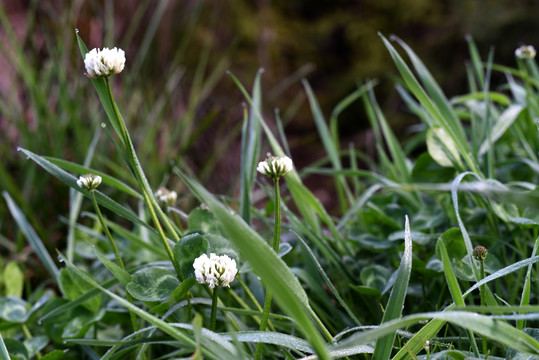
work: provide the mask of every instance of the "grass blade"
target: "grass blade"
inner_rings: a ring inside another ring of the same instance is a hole
[[[41,239],[39,237],[22,212],[7,192],[2,192],[10,211],[17,224],[31,246],[34,250],[41,261],[52,277],[56,280],[58,279],[59,271],[55,263],[49,254]]]
[[[262,278],[267,288],[271,290],[280,306],[295,320],[302,331],[307,337],[320,356],[325,359],[329,359],[324,342],[308,313],[309,306],[308,299],[301,285],[291,272],[287,265],[283,262],[264,240],[238,216],[231,215],[229,210],[199,184],[179,171],[177,173],[183,181],[198,198],[203,203],[209,206],[217,218],[232,244],[237,248],[242,258],[249,262],[254,271]]]
[[[76,178],[44,158],[25,149],[19,148],[26,156],[35,162],[52,175],[67,185],[83,194],[90,199],[89,191],[78,186],[76,182]],[[99,191],[95,190],[96,199],[99,204],[107,208],[117,214],[137,224],[154,231],[150,226],[141,220],[131,211],[125,208]]]
[[[401,259],[401,263],[397,272],[397,276],[386,307],[382,321],[384,323],[400,317],[403,309],[411,271],[412,263],[412,241],[408,216],[405,216],[405,246],[404,253]],[[373,355],[373,360],[386,360],[390,357],[395,337],[395,332],[391,332],[386,335],[377,339]]]
[[[240,213],[245,222],[250,224],[250,214],[251,206],[250,195],[253,186],[256,173],[257,161],[259,161],[261,142],[260,143],[261,133],[260,125],[256,114],[262,112],[261,85],[261,77],[262,71],[259,71],[254,82],[251,109],[248,117],[244,122],[242,130],[242,140],[241,183],[240,206]]]

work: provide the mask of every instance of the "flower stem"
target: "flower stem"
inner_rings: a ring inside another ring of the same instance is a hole
[[[217,297],[219,286],[217,286],[213,289],[212,300],[211,316],[210,321],[210,329],[211,331],[215,331],[216,321],[216,314],[218,299],[218,295]]]
[[[279,250],[280,237],[281,225],[281,207],[280,200],[279,177],[273,178],[274,184],[274,205],[275,209],[274,232],[272,247],[277,254]],[[265,331],[268,323],[269,318],[269,314],[271,307],[272,298],[272,294],[270,289],[266,289],[263,313],[262,318],[259,329],[261,331]],[[261,359],[262,346],[263,342],[259,342],[256,346],[255,353],[255,360]]]
[[[93,204],[99,220],[101,225],[104,230],[107,237],[113,249],[114,254],[117,261],[120,266],[125,271],[125,267],[121,257],[119,251],[111,234],[105,222],[99,207],[96,199],[94,190],[90,190],[91,195]]]
[[[125,124],[113,97],[109,79],[105,77],[108,92],[113,108],[117,120],[120,132],[118,135],[121,137],[127,153],[131,168],[142,191],[143,196],[151,215],[152,219],[164,245],[168,255],[174,266],[176,267],[173,254],[165,234],[161,226],[159,219],[160,218],[175,241],[179,241],[179,236],[176,232],[169,219],[159,206],[154,198],[153,193],[138,160],[136,153]],[[176,269],[176,270],[179,277],[181,273]]]

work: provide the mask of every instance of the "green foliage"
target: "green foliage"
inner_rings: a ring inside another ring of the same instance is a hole
[[[239,192],[219,196],[208,191],[219,176],[204,184],[182,158],[165,169],[148,147],[137,142],[128,120],[136,109],[116,102],[114,93],[128,84],[135,86],[128,72],[142,69],[156,26],[166,7],[159,6],[141,47],[146,50],[119,76],[88,80],[83,87],[93,86],[113,132],[107,132],[110,152],[97,146],[98,134],[85,152],[76,153],[75,161],[61,160],[55,147],[44,157],[27,148],[19,149],[28,159],[60,181],[69,207],[69,234],[68,250],[58,249],[60,264],[52,259],[46,239],[33,226],[35,219],[11,178],[4,176],[6,205],[23,236],[52,281],[36,284],[29,281],[29,269],[10,260],[2,264],[2,296],[0,300],[0,357],[56,359],[63,355],[73,358],[173,358],[246,359],[253,356],[258,343],[264,358],[320,358],[363,357],[383,360],[416,357],[428,348],[428,356],[462,358],[473,352],[475,357],[520,358],[539,354],[535,298],[539,241],[537,211],[539,170],[537,130],[539,75],[535,61],[518,61],[519,70],[493,66],[492,52],[485,64],[470,38],[469,92],[450,100],[414,51],[400,39],[381,39],[401,75],[398,92],[421,124],[407,141],[400,142],[375,97],[375,81],[363,84],[336,105],[327,122],[316,96],[306,79],[302,84],[326,156],[304,169],[296,168],[283,178],[281,203],[272,196],[271,185],[257,178],[256,165],[266,147],[276,155],[294,155],[280,117],[276,116],[279,137],[265,114],[261,71],[256,76],[250,94],[236,76],[229,74],[248,104],[242,121]],[[179,142],[177,155],[185,154],[206,125],[193,122],[198,107],[214,84],[227,59],[223,58],[208,76],[209,48],[202,50],[184,123],[170,132],[165,151],[170,154]],[[336,125],[343,111],[357,101],[363,105],[376,142],[371,158],[353,147],[343,151]],[[240,269],[229,288],[211,290],[196,281],[193,263],[201,254],[229,255]],[[49,116],[41,86],[30,64],[21,61],[36,113]],[[338,205],[329,210],[308,186],[312,174],[332,177],[329,190]],[[171,178],[185,190],[177,203],[161,203],[154,192]],[[279,251],[268,246],[276,220],[271,213],[281,205],[283,217]],[[78,186],[76,176],[89,172],[103,177],[102,185],[91,192]],[[262,316],[261,301],[270,292],[276,301],[270,309],[268,331],[258,331]],[[476,244],[489,249],[484,265],[471,256]],[[491,75],[499,68],[512,75],[495,87]],[[101,211],[81,212],[82,205],[94,198]],[[120,248],[121,261],[111,255],[106,236]],[[88,51],[81,37],[76,36],[82,57]],[[121,76],[128,76],[121,88],[111,86]],[[147,100],[165,107],[166,97]],[[182,201],[191,193],[197,206]],[[92,101],[78,107],[94,110]],[[150,138],[157,126],[148,124]],[[57,296],[48,287],[59,287]],[[58,127],[58,137],[66,132]]]

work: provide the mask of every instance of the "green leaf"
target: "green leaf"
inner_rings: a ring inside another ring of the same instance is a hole
[[[203,235],[196,233],[182,237],[175,245],[173,251],[175,261],[178,263],[182,278],[185,279],[195,277],[193,265],[194,260],[203,254],[209,254],[209,242]]]
[[[3,338],[0,332],[0,359],[3,360],[10,360],[10,358],[7,347],[6,346]]]
[[[8,338],[4,340],[8,351],[11,357],[20,360],[25,360],[29,359],[29,355],[27,350],[23,343],[17,340]]]
[[[27,311],[28,313],[28,307],[27,303],[23,300],[19,298],[11,297],[0,297],[0,319],[6,320],[10,322],[18,323],[22,323],[26,321]]]
[[[389,269],[380,265],[371,265],[362,269],[360,276],[361,281],[366,287],[371,288],[378,289],[380,293],[384,290],[392,273]]]
[[[174,304],[179,302],[183,300],[187,297],[189,291],[196,283],[196,282],[195,278],[186,278],[185,280],[181,282],[178,286],[172,293],[170,297],[170,302]]]
[[[55,350],[51,352],[42,357],[41,360],[59,360],[63,358],[67,350]]]
[[[217,221],[215,217],[212,212],[207,209],[202,208],[198,208],[194,209],[189,213],[188,222],[188,230],[191,232],[214,233],[219,233],[219,226]]]
[[[483,142],[479,150],[478,155],[480,156],[486,153],[490,148],[506,131],[514,122],[519,116],[524,108],[522,105],[513,104],[508,107],[498,118],[490,131],[490,135]]]
[[[94,251],[96,255],[110,272],[111,272],[116,279],[125,286],[131,281],[131,277],[128,272],[123,269],[117,264],[106,258],[97,248],[93,247]]]
[[[35,336],[31,338],[24,340],[24,344],[31,358],[33,357],[47,345],[49,341],[48,337],[41,335],[39,336]]]
[[[449,258],[452,262],[455,259],[460,259],[464,257],[467,253],[466,247],[463,240],[462,234],[459,228],[450,228],[443,233],[440,237],[444,244]],[[439,247],[436,247],[436,255],[439,260],[442,260],[442,255],[439,251]]]
[[[428,151],[431,157],[440,165],[444,167],[452,167],[455,165],[461,166],[460,161],[460,156],[457,148],[451,137],[446,132],[442,127],[432,127],[428,129],[426,142]]]
[[[102,309],[97,312],[93,313],[81,305],[74,307],[68,307],[65,311],[57,312],[54,316],[48,317],[41,322],[47,336],[56,342],[62,342],[67,338],[74,338],[83,337],[88,330],[95,322],[100,320],[106,312]],[[49,302],[43,309],[44,313],[50,312],[57,308],[70,303],[67,299],[57,298]]]
[[[403,309],[411,271],[412,263],[412,241],[408,216],[405,216],[405,247],[403,255],[401,259],[401,263],[397,271],[397,275],[386,307],[382,321],[382,324],[400,317]],[[396,333],[392,332],[383,337],[377,339],[373,355],[373,360],[385,360],[389,359]]]
[[[134,274],[131,282],[127,284],[126,288],[129,293],[136,299],[150,302],[155,301],[160,302],[168,300],[173,292],[178,286],[180,283],[173,271],[165,269],[152,267],[139,270]]]
[[[248,261],[254,270],[262,279],[267,288],[271,290],[277,302],[287,314],[295,319],[298,326],[308,338],[320,357],[324,359],[328,359],[324,342],[321,337],[309,314],[310,309],[307,296],[301,285],[291,272],[289,268],[254,230],[238,216],[231,214],[229,210],[212,195],[199,184],[179,171],[178,173],[184,182],[198,198],[202,202],[209,206],[219,221],[229,240],[238,250],[242,259]]]
[[[5,288],[5,295],[20,298],[22,297],[24,281],[24,275],[22,271],[15,261],[9,261],[5,267],[2,275]]]
[[[63,268],[60,272],[59,281],[60,288],[65,297],[70,300],[74,300],[77,299],[84,294],[93,289],[93,287],[82,279],[75,273],[67,268]],[[98,310],[101,303],[101,296],[99,295],[88,300],[81,305],[92,312],[96,312]]]
[[[539,356],[537,355],[530,355],[529,353],[525,353],[512,348],[509,348],[506,354],[506,359],[509,360],[538,360]],[[535,340],[539,340],[539,329],[535,328],[524,328],[523,332],[529,335],[535,339]]]

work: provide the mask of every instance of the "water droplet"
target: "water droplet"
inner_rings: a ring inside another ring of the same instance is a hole
[[[37,323],[40,327],[42,324],[42,320],[38,320]]]
[[[64,339],[63,344],[67,344],[67,340],[65,340]]]
[[[105,123],[101,123],[101,126],[102,128],[106,128],[106,124]]]
[[[95,248],[95,244],[93,243],[91,244],[92,248]]]
[[[23,149],[21,147],[17,147],[16,149],[17,151],[21,151]]]
[[[76,35],[77,34],[79,33],[79,29],[77,28],[75,28]]]

